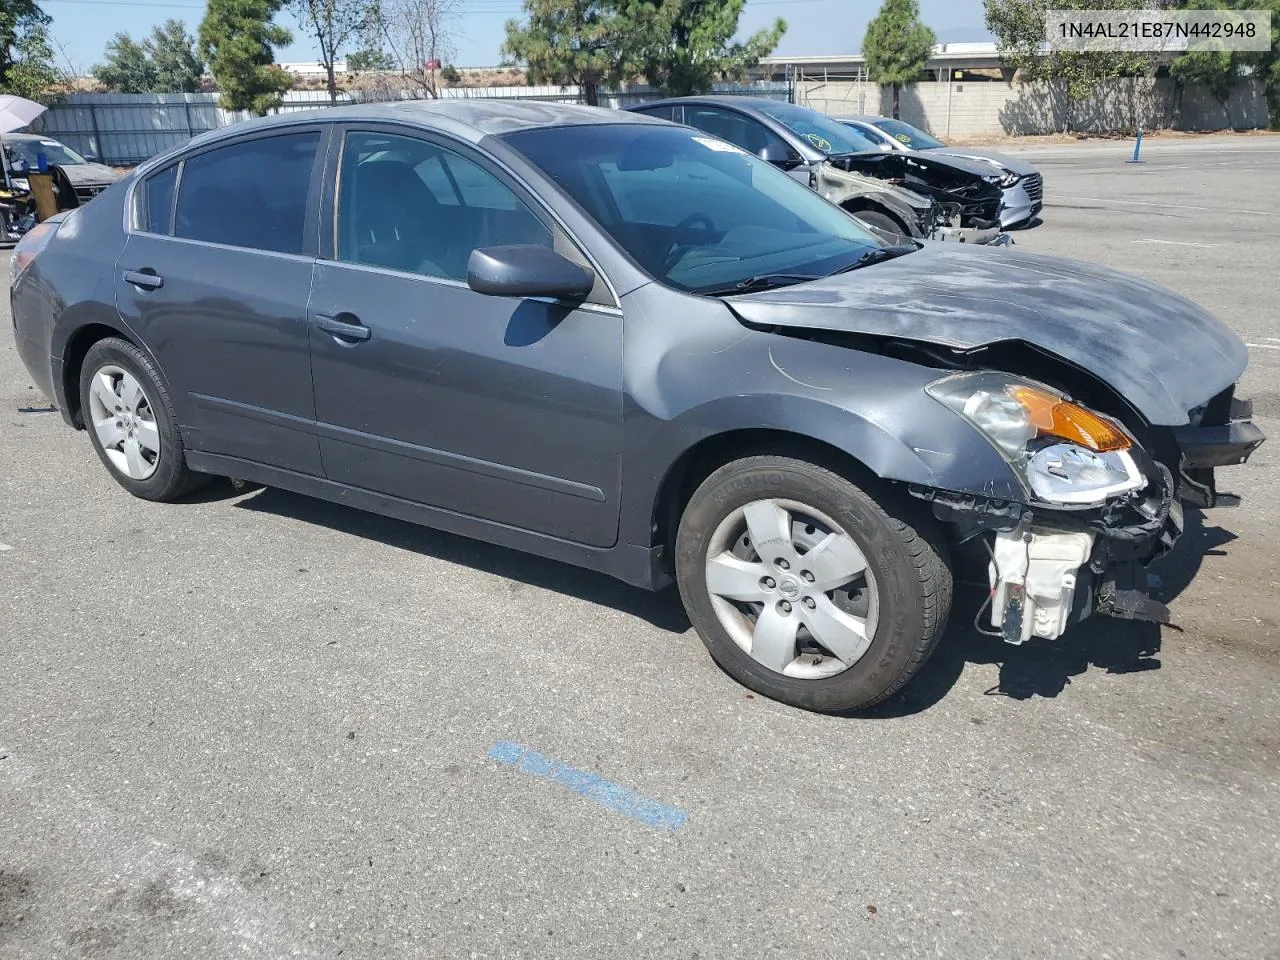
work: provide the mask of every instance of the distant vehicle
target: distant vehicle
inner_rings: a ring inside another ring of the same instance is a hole
[[[52,175],[54,195],[59,210],[72,209],[91,200],[120,178],[120,173],[112,168],[85,158],[64,144],[47,136],[29,134],[7,133],[0,136],[0,146],[3,150],[4,176],[0,181],[0,242],[17,240],[36,223],[35,203],[29,189],[28,174],[41,169],[41,160]]]
[[[1000,217],[1002,227],[1007,228],[1024,224],[1034,219],[1043,209],[1043,178],[1036,168],[1022,160],[982,148],[949,147],[939,140],[904,121],[877,116],[856,116],[838,119],[863,135],[873,139],[883,151],[927,153],[930,157],[945,156],[987,164],[1000,175],[998,185],[1004,193]]]
[[[1000,239],[999,214],[1001,194],[996,177],[987,165],[951,158],[921,160],[909,155],[886,154],[875,141],[821,113],[804,107],[765,98],[722,96],[709,96],[664,100],[628,108],[634,112],[686,124],[712,134],[774,164],[868,224],[894,235],[985,244]]]
[[[10,133],[0,136],[13,185],[20,188],[26,188],[25,174],[39,169],[42,153],[47,167],[57,166],[65,174],[74,194],[75,203],[65,197],[59,196],[59,209],[68,209],[92,199],[120,178],[120,172],[113,168],[83,156],[61,142],[43,135]]]
[[[1160,287],[1090,264],[950,243],[891,243],[763,160],[704,132],[634,114],[559,104],[458,99],[339,107],[235,124],[158,157],[92,203],[35,226],[14,252],[10,295],[18,354],[37,385],[89,439],[106,470],[130,494],[153,501],[178,500],[214,475],[255,481],[577,564],[653,590],[676,582],[691,621],[718,664],[752,690],[802,708],[836,710],[872,706],[904,686],[944,635],[954,575],[988,581],[990,624],[1009,643],[1053,638],[1095,612],[1159,621],[1169,613],[1147,595],[1146,563],[1170,550],[1183,525],[1179,496],[1214,506],[1216,467],[1243,462],[1264,438],[1233,391],[1249,357],[1241,339],[1198,306]],[[585,622],[581,645],[613,645],[618,670],[659,657],[679,697],[687,658],[670,648],[637,652]],[[405,603],[475,604],[462,577]],[[151,531],[103,556],[114,571],[159,541]],[[537,623],[512,622],[513,637],[532,648],[541,642]],[[509,669],[489,650],[474,651],[486,669]],[[124,577],[127,603],[146,588]],[[347,583],[377,573],[352,568]]]

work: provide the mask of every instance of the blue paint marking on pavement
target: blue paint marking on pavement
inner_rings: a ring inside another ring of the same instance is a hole
[[[685,812],[642,796],[623,786],[609,781],[592,772],[577,769],[513,742],[501,741],[494,744],[488,752],[489,758],[524,773],[554,782],[609,809],[668,832],[673,832],[685,826],[689,817]]]

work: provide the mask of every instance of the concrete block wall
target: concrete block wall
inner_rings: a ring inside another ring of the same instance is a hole
[[[980,82],[919,83],[902,89],[900,96],[900,117],[942,138],[982,135],[1033,135],[1064,131],[1102,133],[1125,131],[1139,125],[1147,129],[1173,128],[1189,130],[1205,130],[1266,128],[1270,119],[1261,87],[1254,81],[1236,88],[1225,107],[1203,87],[1184,87],[1180,97],[1170,78],[1120,79],[1103,85],[1086,101],[1071,105],[1068,125],[1067,105],[1060,91],[1043,84]],[[795,101],[837,117],[863,113],[888,115],[891,111],[891,90],[866,82],[830,81],[803,81],[796,84]]]

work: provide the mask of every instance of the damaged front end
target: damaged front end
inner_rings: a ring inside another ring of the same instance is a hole
[[[1183,531],[1183,510],[1174,493],[1174,481],[1167,468],[1152,462],[1155,477],[1144,490],[1127,493],[1091,510],[1074,511],[957,495],[921,487],[910,488],[912,494],[931,503],[934,515],[949,525],[957,544],[981,540],[987,550],[990,624],[1007,643],[1020,644],[1032,638],[1057,639],[1073,624],[1096,614],[1160,623],[1170,623],[1169,609],[1150,595],[1145,567],[1171,550]]]
[[[833,155],[818,169],[816,188],[828,199],[842,205],[848,197],[840,195],[853,186],[865,190],[867,181],[883,186],[898,188],[933,202],[930,227],[923,235],[932,239],[965,243],[988,244],[1001,239],[1000,210],[1003,194],[995,181],[939,164],[924,162],[902,153]]]
[[[987,552],[990,624],[1006,642],[1020,644],[1032,638],[1056,639],[1072,624],[1095,613],[1168,624],[1169,609],[1149,594],[1145,567],[1171,551],[1183,529],[1182,500],[1212,507],[1213,497],[1196,499],[1201,486],[1214,493],[1213,467],[1243,462],[1264,439],[1259,429],[1246,419],[1249,405],[1228,398],[1209,402],[1195,424],[1169,432],[1178,449],[1170,461],[1142,448],[1121,422],[1076,404],[1065,395],[1042,384],[1008,375],[985,372],[956,374],[934,382],[926,391],[972,424],[1004,456],[1025,489],[1024,501],[1000,500],[913,486],[910,493],[932,504],[934,515],[947,524],[957,546],[980,541]],[[1234,416],[1225,423],[1204,422]]]

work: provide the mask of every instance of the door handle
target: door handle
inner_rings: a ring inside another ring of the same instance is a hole
[[[359,322],[352,314],[339,314],[351,320],[341,320],[333,316],[316,314],[314,318],[315,325],[320,329],[340,339],[351,341],[368,341],[371,337],[371,329]]]
[[[123,280],[135,286],[150,290],[159,289],[163,284],[163,278],[151,271],[143,270],[139,271],[127,270],[123,272]]]

